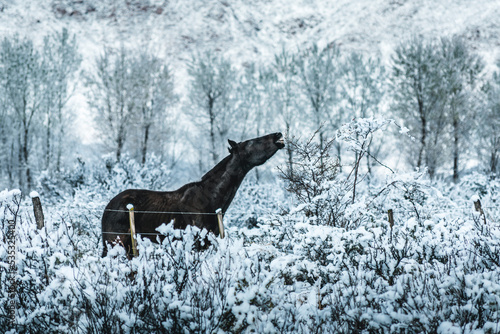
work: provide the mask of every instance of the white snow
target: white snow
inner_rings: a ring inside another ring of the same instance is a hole
[[[284,191],[284,183],[244,183],[225,217],[228,237],[222,240],[198,228],[174,229],[171,222],[156,229],[165,238],[161,244],[139,237],[139,256],[129,261],[122,246],[114,247],[101,259],[101,216],[108,199],[129,184],[125,170],[116,165],[106,186],[86,181],[69,196],[46,201],[52,213],[42,234],[35,229],[31,206],[18,189],[0,191],[0,269],[8,271],[12,240],[8,228],[15,222],[16,281],[19,286],[18,323],[41,331],[85,333],[109,324],[114,332],[129,332],[136,326],[148,332],[147,324],[161,325],[166,332],[176,323],[185,332],[224,332],[223,326],[234,332],[302,333],[311,328],[320,331],[350,332],[353,320],[359,320],[369,331],[400,332],[417,325],[424,332],[453,333],[484,333],[500,331],[500,232],[498,200],[500,181],[478,173],[464,176],[456,186],[427,180],[425,172],[398,172],[359,181],[355,203],[350,203],[352,187],[344,192],[337,191],[347,177],[345,171],[327,186],[329,190],[303,203]],[[388,64],[395,44],[416,33],[426,36],[464,35],[478,52],[484,55],[490,72],[500,53],[500,2],[496,0],[392,1],[379,0],[347,1],[260,0],[254,1],[137,1],[164,9],[162,13],[146,15],[143,8],[131,13],[121,1],[0,1],[0,38],[20,33],[40,44],[46,34],[66,27],[77,36],[84,59],[82,69],[91,71],[94,59],[106,46],[152,46],[171,63],[180,95],[187,93],[186,61],[195,53],[209,50],[230,57],[240,68],[253,61],[267,63],[283,48],[294,51],[317,42],[323,47],[333,42],[345,50],[355,50],[379,56]],[[338,139],[355,152],[362,149],[359,137],[384,128],[390,121],[370,117],[345,124],[338,132]],[[132,162],[127,167],[141,177],[132,185],[137,187],[157,181],[158,169],[166,179],[169,172],[160,168],[153,170]],[[70,103],[79,116],[77,123],[85,124],[89,118],[82,85]],[[0,275],[0,306],[9,302],[8,288],[13,284],[8,275]],[[313,209],[344,218],[334,226],[327,226]],[[480,198],[488,220],[486,225],[474,215],[473,202]],[[89,128],[81,127],[76,131],[89,142],[97,140]],[[212,245],[203,251],[193,250],[194,245],[208,237]],[[394,227],[388,224],[387,209],[394,210]],[[73,15],[61,15],[61,9],[79,11]],[[246,225],[249,218],[258,219],[257,227]],[[335,213],[337,198],[346,206]],[[95,5],[95,11],[84,12],[87,5]],[[401,125],[400,134],[407,134],[409,129]],[[40,196],[32,190],[30,198]]]

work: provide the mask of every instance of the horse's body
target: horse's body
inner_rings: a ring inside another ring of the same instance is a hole
[[[219,232],[217,218],[214,214],[217,209],[222,209],[223,214],[227,210],[246,174],[254,167],[262,164],[275,154],[280,149],[284,147],[283,137],[281,133],[276,133],[239,143],[228,141],[231,146],[229,155],[202,177],[201,181],[187,184],[175,191],[167,192],[133,189],[126,190],[114,197],[106,207],[102,219],[103,256],[107,255],[107,244],[116,242],[119,236],[119,243],[124,246],[129,256],[131,255],[131,242],[129,216],[127,205],[132,204],[134,208],[135,224],[136,232],[155,241],[156,228],[162,224],[174,221],[174,228],[184,229],[188,225],[194,225],[200,228],[204,228],[218,236]]]

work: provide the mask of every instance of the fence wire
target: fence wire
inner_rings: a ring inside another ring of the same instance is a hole
[[[475,213],[477,212],[473,206],[463,206],[459,207],[443,207],[442,209],[436,208],[428,209],[424,208],[412,209],[400,209],[396,208],[392,209],[395,214],[415,214],[416,212],[424,214],[443,214],[460,212],[467,213]],[[157,214],[200,215],[211,215],[216,216],[217,212],[207,212],[165,211],[137,210],[134,210],[134,213],[149,214]],[[221,213],[224,215],[246,215],[250,214],[257,215],[298,215],[302,213],[302,210],[298,211],[287,212],[285,211],[281,213],[271,212],[260,212],[258,213],[250,211],[235,211],[230,210]],[[87,208],[82,210],[98,213],[107,212],[114,212],[129,213],[129,210],[107,209]],[[500,209],[500,206],[482,206],[482,209],[486,211],[485,213],[495,212]],[[381,213],[387,212],[387,210],[381,210],[375,209]],[[74,208],[78,210],[82,208]]]

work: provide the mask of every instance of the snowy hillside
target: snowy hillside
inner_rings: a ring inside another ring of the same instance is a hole
[[[416,34],[435,37],[458,35],[466,38],[486,60],[488,68],[492,69],[495,61],[500,57],[500,3],[494,0],[396,1],[379,0],[375,1],[289,1],[285,0],[265,1],[132,1],[128,2],[83,0],[38,1],[2,0],[0,4],[0,38],[16,34],[25,35],[40,43],[46,34],[59,31],[64,27],[77,36],[79,51],[83,56],[83,69],[91,69],[96,56],[102,53],[103,47],[118,47],[122,45],[135,48],[150,48],[167,59],[175,70],[176,88],[181,96],[186,96],[186,60],[193,55],[207,50],[227,56],[236,65],[249,61],[268,62],[283,48],[294,51],[318,42],[322,46],[334,43],[346,51],[355,50],[380,57],[387,63],[397,43]],[[89,123],[90,118],[81,86],[69,104],[79,112],[77,131],[84,142],[95,142],[95,133],[81,124]]]
[[[431,0],[415,1],[279,1],[135,1],[127,5],[114,1],[12,1],[0,2],[1,13],[0,38],[16,33],[41,38],[46,34],[66,27],[78,36],[85,58],[95,56],[104,45],[116,45],[123,43],[131,45],[152,44],[172,60],[183,60],[194,52],[209,50],[221,52],[242,63],[251,59],[268,60],[284,46],[291,49],[317,42],[323,44],[336,43],[344,48],[388,55],[396,43],[415,34],[427,36],[442,36],[459,35],[467,37],[488,60],[493,60],[500,55],[500,22],[500,4],[494,0],[469,1],[465,0],[448,0],[436,2]]]
[[[152,43],[173,59],[182,59],[194,52],[206,49],[218,51],[241,61],[258,58],[264,60],[274,55],[281,47],[294,48],[316,42],[322,44],[335,43],[345,48],[386,54],[401,40],[415,34],[427,36],[440,36],[459,35],[467,37],[480,52],[491,60],[499,56],[500,16],[500,4],[494,0],[448,0],[436,2],[431,0],[399,1],[287,1],[283,0],[265,1],[142,1],[119,2],[107,0],[103,1],[73,1],[69,0],[51,1],[4,1],[0,2],[1,12],[0,38],[15,33],[40,36],[64,26],[76,33],[81,41],[82,49],[88,56],[95,55],[102,45],[124,43],[134,45]]]

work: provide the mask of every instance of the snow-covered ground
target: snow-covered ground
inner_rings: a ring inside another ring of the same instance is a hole
[[[111,169],[83,169],[71,177],[78,178],[78,186],[41,196],[45,211],[45,228],[37,230],[29,198],[23,198],[19,190],[0,191],[0,328],[21,331],[123,333],[161,332],[228,333],[346,333],[361,332],[498,333],[500,329],[500,235],[499,180],[482,174],[465,175],[457,185],[428,181],[424,173],[388,173],[384,178],[362,174],[357,180],[347,168],[324,181],[307,176],[330,171],[336,160],[325,158],[324,164],[296,168],[294,175],[303,177],[291,194],[285,191],[290,181],[258,182],[250,176],[243,184],[225,216],[226,238],[222,239],[190,227],[183,231],[164,225],[157,230],[167,238],[160,244],[138,239],[139,256],[128,260],[122,247],[116,246],[102,259],[101,215],[109,199],[125,188],[163,188],[169,181],[169,172],[154,165],[141,166],[133,161],[122,161]],[[371,119],[361,119],[343,127],[338,138],[357,150],[355,129],[382,126],[387,123]],[[312,197],[293,195],[302,191],[312,191]],[[199,244],[209,241],[209,249],[199,250]],[[479,199],[482,211],[476,206]]]
[[[284,184],[257,184],[245,182],[225,219],[226,239],[211,237],[212,246],[203,252],[192,250],[199,237],[199,230],[174,231],[169,225],[158,230],[167,237],[161,245],[153,244],[147,239],[139,241],[139,256],[130,261],[126,259],[124,249],[118,246],[101,259],[100,217],[108,196],[93,185],[81,185],[74,198],[45,206],[45,228],[37,231],[29,199],[22,201],[19,191],[2,191],[0,197],[0,327],[14,333],[9,306],[15,300],[15,318],[17,331],[125,333],[152,332],[239,333],[340,333],[367,332],[498,333],[500,329],[500,227],[498,202],[499,182],[477,174],[464,178],[459,185],[431,184],[418,174],[397,175],[359,190],[359,200],[340,214],[347,227],[325,225],[283,193]],[[16,246],[15,272],[10,273],[9,245],[15,240]],[[486,217],[475,212],[473,200],[481,200]],[[387,208],[394,211],[394,226],[388,222]],[[16,225],[15,239],[8,233],[13,221]],[[8,294],[15,281],[16,296]],[[341,185],[346,175],[338,177]]]

